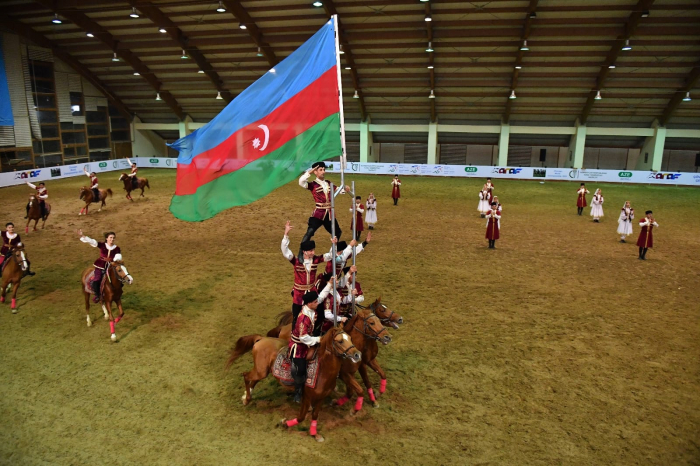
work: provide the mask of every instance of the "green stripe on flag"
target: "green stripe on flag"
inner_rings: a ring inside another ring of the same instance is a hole
[[[196,194],[181,196],[173,196],[170,209],[174,216],[182,220],[191,221],[201,221],[211,218],[220,212],[232,207],[249,204],[265,196],[274,190],[299,177],[304,170],[308,169],[313,162],[325,160],[341,155],[340,125],[339,114],[336,113],[326,118],[273,152],[255,161],[236,171],[222,176],[211,182],[198,188]]]

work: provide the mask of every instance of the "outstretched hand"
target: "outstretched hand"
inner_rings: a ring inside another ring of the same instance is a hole
[[[349,272],[354,274],[355,273],[357,272],[357,267],[356,265],[352,265],[349,270]]]
[[[371,237],[372,233],[373,232],[369,231],[366,237],[365,241],[368,243],[371,241]]]
[[[78,229],[77,232],[78,234],[81,238],[84,237],[82,230],[83,229]]]
[[[355,247],[357,244],[357,242],[354,238],[349,244],[350,247]]]
[[[289,231],[294,228],[291,225],[289,220],[288,220],[285,225],[285,229],[284,236],[288,236]]]
[[[333,244],[337,244],[338,243],[338,239],[337,237],[333,237],[331,240],[331,241]]]

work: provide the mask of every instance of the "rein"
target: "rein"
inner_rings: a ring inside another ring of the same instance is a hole
[[[390,311],[390,313],[388,317],[383,318],[379,318],[381,323],[391,323],[392,321],[391,319],[395,312],[380,304],[384,309]],[[368,307],[372,310],[372,312],[376,312],[375,311],[374,303]],[[365,307],[359,306],[363,309],[367,309],[367,307]],[[360,305],[355,305],[358,306]]]
[[[369,333],[365,333],[364,331],[357,328],[355,324],[353,324],[353,328],[366,337],[379,341],[380,339],[379,335],[380,335],[387,330],[383,327],[382,330],[377,333],[374,333],[374,335],[370,335]],[[368,327],[368,320],[373,317],[377,317],[376,316],[373,312],[369,316],[364,319],[363,318],[364,330],[366,331]]]

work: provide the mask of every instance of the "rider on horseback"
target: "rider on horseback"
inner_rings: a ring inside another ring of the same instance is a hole
[[[22,246],[21,238],[18,233],[14,233],[14,225],[11,221],[6,224],[6,230],[0,233],[3,242],[2,247],[0,250],[0,267],[11,256],[10,252],[13,247],[18,246],[16,247]],[[35,272],[30,271],[30,263],[27,259],[27,269],[24,275],[34,276]]]
[[[93,194],[94,202],[95,202],[99,201],[100,197],[98,186],[98,179],[95,172],[90,173],[89,174],[85,168],[84,167],[84,172],[90,179],[91,183],[91,187]]]
[[[95,269],[93,279],[91,286],[95,295],[93,298],[93,303],[99,303],[101,298],[100,293],[100,287],[103,275],[110,261],[118,261],[122,260],[120,248],[114,242],[116,236],[114,232],[108,232],[104,234],[105,238],[105,242],[97,242],[96,240],[83,235],[82,230],[79,229],[80,241],[91,245],[100,249],[100,257],[95,261],[93,265]]]
[[[132,189],[138,189],[138,182],[137,173],[138,169],[136,163],[132,163],[128,157],[127,156],[127,161],[131,166],[131,173],[128,175],[131,179],[132,185]]]
[[[26,183],[31,189],[36,189],[40,207],[41,211],[41,218],[43,219],[46,215],[46,211],[45,202],[48,198],[48,192],[43,182],[40,182],[37,186],[27,181]],[[27,219],[29,210],[29,203],[27,203],[26,209],[27,215],[23,218]]]

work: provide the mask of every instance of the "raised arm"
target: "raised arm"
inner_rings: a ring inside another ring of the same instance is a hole
[[[90,178],[91,178],[91,175],[90,174],[84,166],[83,169],[83,170],[86,176]]]
[[[83,234],[81,229],[77,231],[80,236],[80,241],[89,244],[93,247],[97,247],[98,245],[97,241],[96,240],[91,238],[84,235]]]
[[[324,262],[328,262],[332,260],[333,256],[333,246],[331,246],[331,248],[328,252],[323,255],[323,258]],[[331,242],[334,244],[337,244],[338,240],[337,241],[337,237],[334,237]]]
[[[310,177],[313,169],[309,169],[302,174],[298,181],[300,186],[305,189],[308,189],[308,180]]]
[[[288,235],[289,231],[294,227],[291,226],[289,221],[287,221],[285,226],[285,230],[283,238],[281,244],[281,251],[283,255],[286,259],[291,261],[293,259],[294,255],[289,248],[290,241]]]
[[[35,189],[36,189],[36,186],[28,181],[26,183],[30,188]]]

